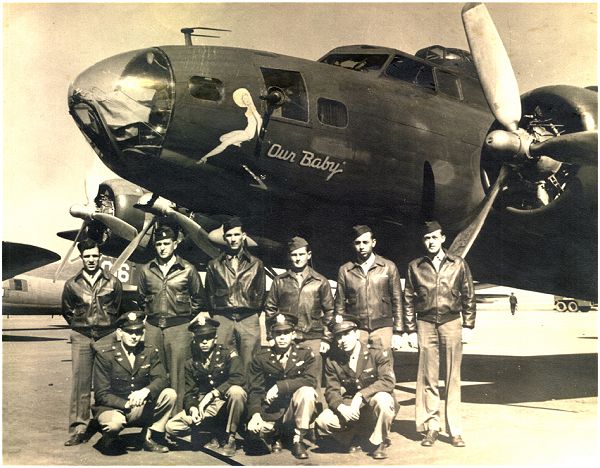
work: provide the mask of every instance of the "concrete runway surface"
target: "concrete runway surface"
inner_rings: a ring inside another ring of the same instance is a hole
[[[61,317],[39,316],[21,316],[3,320],[3,418],[2,451],[4,464],[51,465],[353,465],[544,465],[596,466],[598,457],[597,435],[597,312],[581,313],[560,313],[544,308],[519,309],[515,317],[510,315],[507,300],[489,304],[479,304],[474,340],[465,346],[463,364],[463,404],[465,448],[453,448],[444,433],[432,448],[421,447],[414,426],[414,395],[417,353],[408,351],[395,354],[397,380],[396,397],[402,406],[392,427],[392,443],[387,460],[377,462],[364,453],[348,454],[332,452],[330,445],[309,445],[309,459],[301,462],[293,458],[288,449],[277,455],[248,456],[240,449],[233,460],[209,451],[174,451],[165,455],[134,451],[115,457],[102,456],[93,446],[99,438],[98,433],[86,444],[74,447],[65,447],[71,367],[68,331]],[[135,431],[127,429],[125,438],[134,438]]]

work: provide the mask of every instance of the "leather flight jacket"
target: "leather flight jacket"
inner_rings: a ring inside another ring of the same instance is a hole
[[[117,278],[102,270],[99,278],[92,287],[81,271],[65,283],[62,296],[62,315],[72,329],[89,337],[97,339],[109,334],[115,329],[122,295],[122,284]]]
[[[306,268],[304,280],[300,286],[293,273],[289,270],[274,279],[265,304],[265,311],[267,321],[279,313],[291,314],[298,318],[298,322],[295,328],[298,340],[324,339],[330,341],[329,334],[326,325],[333,317],[334,303],[330,285],[326,278],[309,267]]]
[[[218,257],[209,261],[205,278],[207,296],[209,301],[209,309],[213,315],[220,314],[237,320],[262,311],[265,297],[266,282],[263,262],[243,249],[238,255],[238,268],[234,271],[225,252]]]
[[[440,272],[436,270],[431,259],[427,256],[417,258],[409,263],[404,293],[404,303],[405,321],[407,332],[411,333],[417,331],[416,319],[438,324],[442,324],[462,317],[462,327],[467,328],[474,328],[476,313],[476,305],[474,288],[471,273],[467,264],[461,257],[450,254],[446,254],[440,265]]]
[[[402,333],[404,328],[403,319],[403,307],[401,283],[397,267],[393,262],[375,254],[375,259],[366,276],[360,265],[354,262],[348,262],[340,267],[338,275],[338,282],[335,300],[335,314],[351,314],[360,320],[360,329],[371,331],[385,327],[393,327],[393,333]]]
[[[196,268],[190,263],[176,255],[176,260],[165,277],[161,271],[155,258],[139,270],[138,289],[140,297],[140,303],[145,307],[145,311],[148,317],[147,321],[153,325],[163,328],[186,323],[201,311],[206,311],[206,298],[203,286]]]

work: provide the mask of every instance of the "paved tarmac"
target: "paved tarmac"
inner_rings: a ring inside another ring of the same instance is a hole
[[[363,452],[351,455],[333,452],[330,445],[311,445],[309,459],[300,463],[286,450],[277,455],[247,456],[240,450],[232,460],[210,451],[178,451],[167,454],[157,454],[135,451],[116,457],[104,457],[93,447],[99,435],[86,444],[74,447],[65,447],[71,367],[68,332],[61,317],[39,316],[21,316],[3,320],[3,417],[2,451],[4,464],[33,465],[220,465],[225,464],[268,465],[545,465],[596,466],[598,458],[597,435],[597,312],[581,313],[559,313],[549,310],[519,310],[514,318],[503,304],[479,304],[476,331],[473,342],[465,346],[463,365],[463,403],[465,448],[452,448],[444,434],[432,448],[421,447],[414,429],[414,394],[417,354],[409,351],[396,353],[397,399],[402,406],[392,427],[392,443],[387,460],[376,462]],[[126,439],[132,441],[135,433],[127,429]]]

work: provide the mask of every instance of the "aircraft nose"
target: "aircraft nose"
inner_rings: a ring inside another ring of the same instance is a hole
[[[80,74],[69,88],[68,97],[69,110],[81,130],[100,155],[107,157],[115,151],[121,154],[132,152],[139,155],[159,156],[171,119],[174,103],[174,86],[173,71],[167,56],[158,47],[124,53],[101,61]]]

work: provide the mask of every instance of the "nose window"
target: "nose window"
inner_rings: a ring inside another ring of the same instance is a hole
[[[150,155],[159,155],[171,119],[174,101],[174,86],[172,69],[166,56],[160,49],[154,48],[126,53],[102,61],[87,70],[78,77],[71,87],[69,97],[69,105],[73,116],[82,130],[93,142],[101,137],[103,130],[109,133],[111,141],[122,151],[133,151]]]

